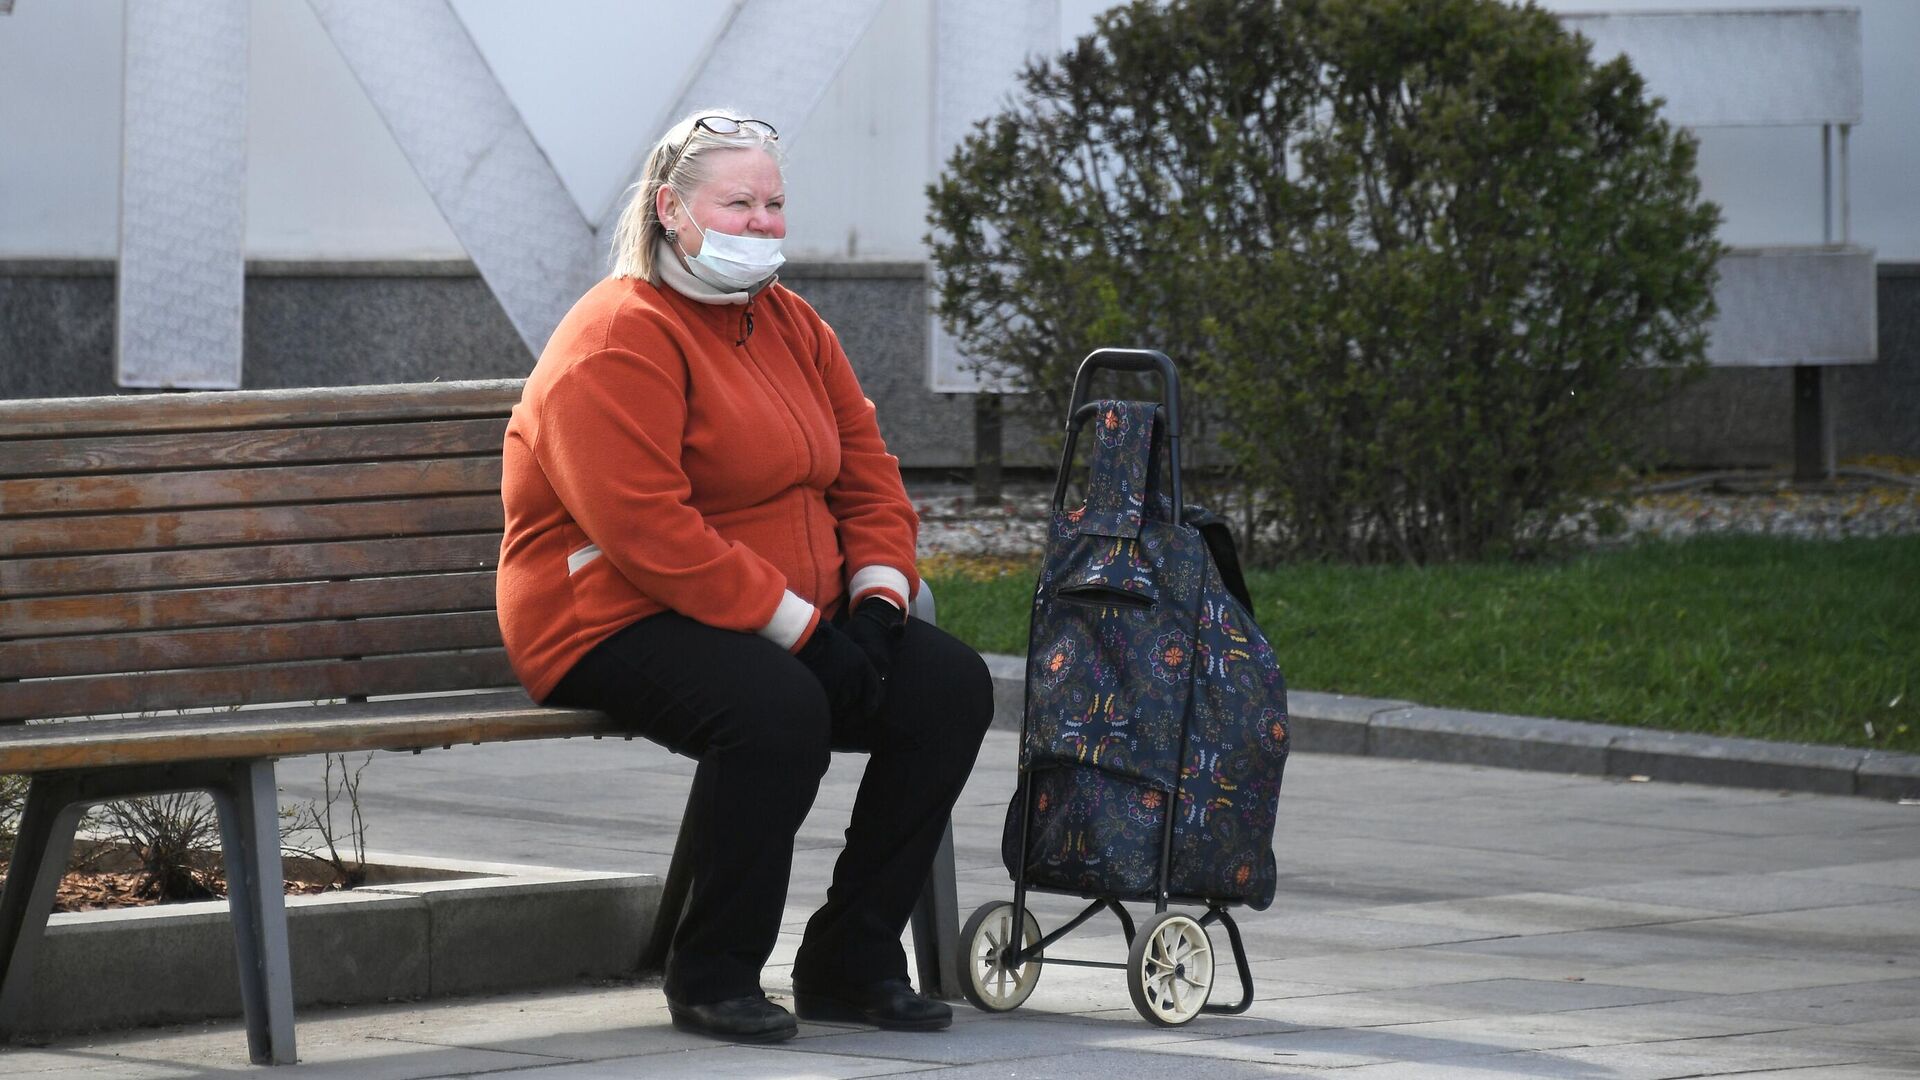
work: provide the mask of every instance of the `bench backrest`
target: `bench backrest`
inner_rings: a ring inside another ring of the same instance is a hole
[[[0,402],[0,722],[513,686],[494,611],[494,574],[502,526],[500,460],[503,432],[521,383],[505,381]]]

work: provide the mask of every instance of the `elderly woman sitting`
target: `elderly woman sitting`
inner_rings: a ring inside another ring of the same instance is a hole
[[[561,322],[532,372],[507,430],[497,610],[516,673],[537,701],[604,710],[655,742],[699,760],[687,809],[693,861],[688,909],[676,932],[664,986],[675,1026],[727,1039],[765,1041],[794,1036],[795,1017],[765,997],[759,979],[781,925],[795,833],[811,806],[833,748],[870,753],[826,901],[809,920],[792,973],[798,1016],[923,1031],[948,1026],[950,1008],[911,989],[900,937],[993,711],[985,663],[961,641],[905,613],[915,589],[917,518],[861,386],[833,331],[802,299],[776,282],[787,200],[773,125],[717,109],[677,122],[653,149],[616,232],[614,272],[588,292]]]

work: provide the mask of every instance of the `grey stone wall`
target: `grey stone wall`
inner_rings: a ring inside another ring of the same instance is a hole
[[[338,263],[256,262],[248,265],[244,377],[247,387],[290,387],[524,376],[533,362],[484,284],[466,262]],[[827,264],[791,264],[782,280],[810,301],[836,329],[880,415],[883,431],[906,466],[922,469],[965,469],[973,456],[972,397],[926,390],[927,288],[924,266],[917,263]],[[113,263],[106,261],[0,260],[0,398],[53,397],[119,393],[113,382]],[[1784,369],[1718,369],[1647,420],[1645,450],[1652,462],[1682,466],[1781,465],[1791,461],[1791,373]],[[1840,456],[1880,452],[1920,458],[1920,264],[1883,264],[1879,269],[1879,363],[1829,371],[1829,394]],[[1030,433],[1009,422],[1007,464],[1051,469],[1053,462]]]

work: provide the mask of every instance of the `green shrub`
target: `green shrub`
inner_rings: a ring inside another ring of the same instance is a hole
[[[1070,52],[1028,66],[1020,95],[966,138],[928,194],[941,317],[972,357],[1012,378],[1043,430],[1063,416],[1074,364],[1090,349],[1109,345],[1161,347],[1181,364],[1192,427],[1188,463],[1225,478],[1263,555],[1427,562],[1533,549],[1546,544],[1597,480],[1617,472],[1635,416],[1700,368],[1717,256],[1717,208],[1700,200],[1691,138],[1660,120],[1641,80],[1622,59],[1594,66],[1585,44],[1544,11],[1487,0],[1144,0],[1108,12]]]

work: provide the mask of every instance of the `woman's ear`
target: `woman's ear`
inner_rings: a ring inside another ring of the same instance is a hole
[[[656,217],[664,227],[673,228],[677,223],[674,215],[679,211],[680,205],[677,193],[670,187],[663,185],[656,191]]]

